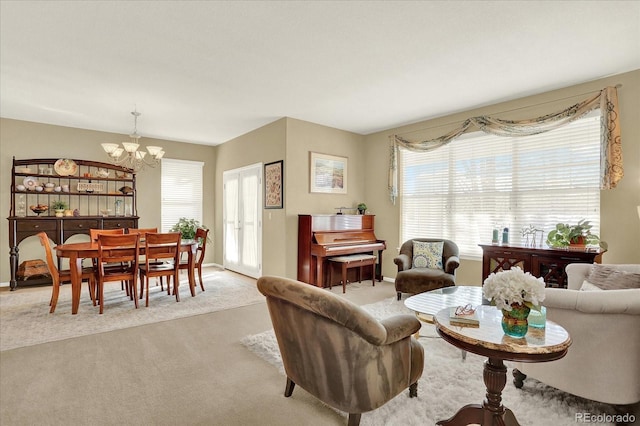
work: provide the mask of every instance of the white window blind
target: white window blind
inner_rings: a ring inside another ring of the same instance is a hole
[[[450,239],[459,246],[461,256],[478,260],[483,255],[479,243],[491,243],[493,227],[508,228],[510,244],[524,244],[521,230],[532,225],[544,230],[544,239],[557,222],[576,223],[581,219],[589,219],[594,226],[592,231],[599,235],[600,215],[599,167],[600,151],[600,130],[599,109],[588,116],[556,130],[532,136],[515,138],[490,135],[480,132],[467,134],[440,148],[424,153],[402,150],[400,155],[401,241],[417,237]]]
[[[169,232],[182,216],[188,219],[197,219],[202,225],[203,173],[204,162],[170,159],[162,158],[161,163],[161,232]]]

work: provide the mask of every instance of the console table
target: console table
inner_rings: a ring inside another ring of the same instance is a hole
[[[567,279],[565,268],[569,263],[601,263],[601,257],[605,250],[588,248],[571,248],[567,249],[526,247],[513,245],[481,244],[479,245],[483,250],[483,260],[482,283],[490,274],[515,267],[519,267],[537,277],[542,277],[548,287],[567,288]]]

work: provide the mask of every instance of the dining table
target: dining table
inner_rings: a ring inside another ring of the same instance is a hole
[[[71,276],[72,296],[72,314],[77,314],[79,307],[81,291],[82,261],[85,259],[98,257],[98,241],[84,242],[61,244],[55,247],[58,258],[65,258],[69,259],[69,267]],[[188,280],[192,297],[195,297],[195,287],[196,287],[194,270],[195,264],[195,256],[199,243],[196,239],[182,239],[180,246],[180,253],[188,253]],[[145,247],[143,243],[140,246],[140,255],[145,255]],[[175,291],[179,291],[179,283],[175,283]]]

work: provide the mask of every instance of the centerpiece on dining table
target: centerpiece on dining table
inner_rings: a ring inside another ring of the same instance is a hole
[[[490,274],[484,282],[483,287],[483,296],[503,312],[502,325],[504,333],[510,336],[519,338],[525,336],[528,330],[528,318],[531,308],[540,312],[540,303],[545,299],[545,283],[543,279],[534,276],[518,267],[507,270]]]

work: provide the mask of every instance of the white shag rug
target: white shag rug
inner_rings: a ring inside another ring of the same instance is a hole
[[[419,341],[425,347],[425,368],[418,385],[418,398],[409,398],[407,390],[376,410],[362,414],[361,425],[434,425],[438,421],[448,419],[463,406],[469,404],[481,404],[485,397],[486,391],[482,375],[485,358],[471,353],[466,354],[466,360],[462,359],[461,351],[439,338],[433,325],[423,324]],[[545,385],[531,378],[526,378],[523,389],[516,389],[512,382],[512,367],[506,363],[508,370],[507,383],[502,394],[503,405],[512,410],[521,426],[576,426],[576,414],[585,413],[592,415],[617,413],[613,407],[574,396]],[[276,367],[284,375],[284,370],[273,329],[265,332],[243,338],[241,343],[257,355]],[[362,307],[379,319],[402,313],[414,314],[401,303],[392,298]],[[598,423],[598,425],[613,425],[613,423]]]
[[[205,291],[201,290],[197,280],[196,296],[192,298],[186,275],[181,275],[180,287],[180,302],[176,302],[175,296],[170,296],[152,281],[150,283],[150,293],[149,307],[145,307],[145,299],[139,300],[139,308],[135,309],[134,303],[125,293],[118,282],[107,283],[105,287],[105,305],[103,314],[99,315],[99,306],[93,306],[89,296],[86,283],[82,284],[80,307],[77,315],[71,315],[71,287],[68,283],[61,287],[56,310],[53,314],[49,313],[49,302],[51,295],[51,287],[27,288],[0,292],[0,351],[98,333],[208,313],[258,303],[265,302],[264,296],[258,291],[254,281],[235,276],[231,273],[220,270],[211,271],[203,271],[203,276]]]

